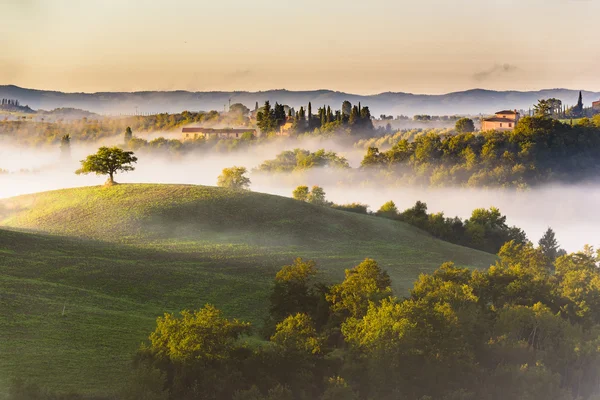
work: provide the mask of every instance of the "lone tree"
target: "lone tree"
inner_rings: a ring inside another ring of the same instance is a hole
[[[129,141],[133,139],[133,133],[131,128],[129,127],[127,127],[124,134],[124,142],[126,145],[130,142]]]
[[[318,186],[313,186],[307,200],[310,203],[317,205],[327,205],[326,196],[324,189]]]
[[[383,204],[376,214],[380,216],[393,219],[394,218],[398,217],[399,213],[398,209],[393,201],[388,201],[387,203]]]
[[[249,189],[251,182],[249,178],[245,176],[248,170],[244,167],[239,167],[235,166],[230,168],[226,168],[222,170],[222,174],[218,178],[217,186],[239,190]]]
[[[470,133],[475,131],[475,128],[473,120],[468,118],[460,118],[456,123],[455,128],[458,133]]]
[[[538,243],[541,250],[544,255],[552,262],[556,259],[559,254],[559,245],[556,239],[554,231],[549,227],[541,238]]]
[[[77,174],[84,174],[95,173],[98,175],[108,175],[109,177],[107,184],[115,184],[114,175],[118,172],[125,172],[132,171],[135,169],[131,164],[137,162],[137,157],[134,156],[132,151],[125,151],[116,146],[114,147],[101,147],[96,154],[89,155],[86,159],[81,161],[82,167],[75,172]]]
[[[292,192],[294,200],[295,199],[301,201],[308,201],[309,195],[310,195],[310,191],[308,187],[303,185],[304,186],[299,186]]]
[[[70,159],[71,153],[70,144],[71,138],[69,134],[65,134],[67,135],[62,136],[60,144],[61,157],[66,160]]]

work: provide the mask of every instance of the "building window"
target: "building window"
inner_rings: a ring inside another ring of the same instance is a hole
[[[502,127],[502,123],[500,123],[500,127]]]
[[[236,138],[240,137],[239,136],[238,132],[237,134],[236,132]]]
[[[509,123],[509,127],[512,127],[512,123]]]

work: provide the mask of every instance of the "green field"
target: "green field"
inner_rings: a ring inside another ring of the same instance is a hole
[[[228,314],[260,324],[267,308],[266,301],[273,276],[280,266],[299,256],[316,260],[324,281],[341,280],[345,271],[367,257],[375,258],[390,274],[397,294],[404,295],[420,273],[431,271],[445,261],[451,260],[463,266],[486,267],[494,261],[493,255],[444,242],[404,223],[316,206],[282,197],[250,192],[236,192],[220,188],[178,185],[118,185],[111,187],[93,187],[55,191],[0,200],[0,273],[0,392],[11,376],[26,377],[57,390],[107,393],[119,387],[132,354],[152,329],[156,316],[186,308],[199,308],[209,301]]]

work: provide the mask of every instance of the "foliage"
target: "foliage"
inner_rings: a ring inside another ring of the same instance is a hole
[[[377,216],[382,216],[388,218],[397,218],[398,216],[398,210],[394,202],[393,201],[389,201],[381,206],[381,207],[377,212]]]
[[[304,201],[308,201],[309,196],[310,192],[308,186],[302,185],[303,186],[299,186],[293,191],[292,195],[295,200]]]
[[[270,340],[279,346],[285,351],[304,352],[311,354],[319,354],[321,350],[319,339],[313,323],[311,319],[307,314],[299,313],[294,315],[290,315],[281,322],[277,324],[275,333]]]
[[[324,167],[345,169],[349,168],[348,161],[343,157],[339,156],[334,152],[328,152],[323,149],[318,150],[314,153],[307,150],[299,149],[295,149],[291,151],[285,151],[277,155],[275,159],[263,162],[257,169],[257,171],[264,172],[288,172],[301,171],[320,167]]]
[[[220,391],[215,399],[258,400],[269,398],[371,399],[499,399],[508,396],[512,398],[566,400],[576,398],[593,400],[600,380],[599,319],[597,314],[600,273],[592,248],[557,259],[555,268],[549,269],[541,249],[510,242],[501,249],[497,263],[486,270],[469,270],[447,262],[431,274],[421,274],[409,296],[403,299],[394,297],[389,289],[389,279],[371,259],[347,272],[345,281],[330,288],[330,321],[319,329],[305,313],[291,314],[278,324],[269,344],[244,353],[230,353],[231,369],[203,364],[199,370],[189,369],[187,381],[197,382],[202,373],[213,377],[218,370],[236,389],[235,395]],[[275,279],[304,279],[315,266],[284,267]],[[484,213],[480,218],[501,220],[500,217]],[[174,378],[168,386],[175,389],[180,381]],[[188,386],[183,395],[194,392],[196,386]],[[345,313],[345,318],[336,318],[342,309]],[[572,274],[585,271],[585,275]]]
[[[315,185],[311,189],[310,193],[308,195],[307,201],[312,204],[319,205],[327,205],[326,196],[325,192],[323,188]]]
[[[140,399],[155,400],[168,400],[168,392],[165,388],[167,384],[165,375],[158,369],[148,365],[140,365],[134,371],[122,390],[119,394],[119,398],[122,400],[136,400]]]
[[[505,132],[488,131],[480,134],[466,133],[451,135],[442,135],[432,132],[418,136],[412,142],[404,139],[395,142],[389,150],[381,151],[375,146],[369,147],[361,163],[362,169],[378,169],[387,171],[386,179],[407,184],[438,186],[499,187],[515,187],[519,189],[552,181],[563,181],[571,183],[575,180],[583,180],[593,175],[600,166],[600,125],[591,122],[572,125],[564,124],[553,118],[540,117],[522,117],[513,131]],[[545,107],[543,113],[551,112]]]
[[[172,361],[187,362],[193,360],[201,360],[210,361],[226,358],[235,348],[237,340],[242,334],[248,334],[250,325],[236,320],[227,320],[221,316],[221,312],[211,305],[207,305],[200,310],[193,313],[185,310],[181,312],[180,318],[168,313],[158,318],[156,330],[150,336],[150,345],[149,350],[158,357],[168,359]]]
[[[128,126],[125,131],[124,136],[124,143],[126,144],[133,139],[133,133],[131,127]]]
[[[137,162],[137,157],[135,157],[131,151],[125,151],[117,147],[101,147],[96,154],[90,155],[84,160],[81,161],[82,167],[76,171],[76,174],[84,174],[95,173],[98,175],[109,175],[109,182],[114,184],[114,175],[119,172],[125,172],[132,171],[135,169],[131,164]]]
[[[227,168],[223,169],[222,173],[218,178],[217,186],[236,190],[248,190],[251,183],[250,179],[246,176],[247,170],[245,167],[241,167],[233,166],[235,167]]]
[[[331,203],[331,208],[338,210],[356,213],[361,214],[367,214],[369,213],[368,208],[369,206],[365,204],[358,203],[342,204],[335,204]]]
[[[326,297],[331,304],[332,311],[338,313],[354,317],[362,317],[366,312],[370,302],[376,301],[387,295],[391,292],[391,281],[387,272],[381,270],[376,261],[371,259],[365,259],[362,263],[351,269],[345,271],[345,279],[342,283],[332,286]]]
[[[61,156],[64,159],[69,159],[71,155],[71,150],[70,146],[71,138],[69,134],[67,134],[62,136],[60,144]]]
[[[292,265],[285,266],[275,275],[275,284],[270,297],[270,315],[272,319],[272,323],[278,323],[287,317],[294,314],[301,313],[307,313],[313,316],[318,300],[318,294],[316,290],[314,279],[317,273],[316,267],[314,261],[305,261],[301,258],[297,258]]]
[[[195,309],[207,303],[214,304],[228,317],[236,316],[260,328],[268,315],[275,273],[299,254],[319,264],[319,274],[309,283],[319,298],[315,311],[298,310],[310,314],[317,329],[322,328],[328,307],[318,281],[330,281],[344,276],[344,268],[358,264],[368,253],[389,271],[397,294],[404,296],[420,273],[432,271],[445,260],[452,259],[459,265],[482,268],[494,261],[494,256],[445,242],[403,223],[301,203],[285,197],[211,187],[183,185],[122,184],[107,188],[97,186],[54,191],[0,200],[0,224],[4,227],[29,231],[36,230],[45,234],[26,233],[0,229],[0,304],[0,322],[3,338],[0,342],[0,383],[4,384],[12,376],[34,379],[39,385],[63,392],[109,393],[119,388],[114,383],[128,380],[132,353],[154,328],[156,317],[172,310]],[[39,360],[50,348],[53,355]],[[273,385],[261,386],[265,395]]]
[[[549,227],[544,234],[540,239],[538,243],[540,247],[545,256],[552,262],[558,257],[559,253],[559,247],[554,231]]]
[[[471,133],[475,131],[475,126],[473,120],[468,118],[462,118],[458,120],[457,121],[455,125],[455,129],[458,133],[462,134],[467,133]]]
[[[503,245],[511,240],[524,245],[528,240],[524,231],[517,227],[510,227],[506,225],[506,216],[502,215],[498,209],[494,207],[488,209],[475,209],[470,218],[464,221],[457,217],[451,218],[446,218],[443,213],[427,214],[427,204],[417,201],[415,205],[401,213],[384,213],[380,210],[379,215],[397,219],[426,230],[435,236],[451,242],[492,253],[497,253]],[[391,207],[390,202],[383,206]]]
[[[326,388],[320,400],[358,400],[358,396],[343,378],[339,376],[328,378]]]

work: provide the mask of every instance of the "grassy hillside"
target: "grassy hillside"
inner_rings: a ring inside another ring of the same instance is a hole
[[[165,312],[200,307],[209,301],[230,315],[260,323],[266,309],[266,299],[274,274],[280,266],[299,256],[316,259],[324,280],[342,279],[344,270],[369,257],[376,259],[390,273],[397,293],[404,294],[421,271],[430,271],[450,259],[463,266],[485,267],[494,261],[491,255],[440,241],[413,227],[394,221],[319,207],[281,197],[249,192],[240,193],[212,187],[169,185],[119,185],[112,187],[93,187],[55,191],[0,200],[0,226],[41,233],[0,230],[0,392],[8,376],[25,376],[61,390],[110,391],[123,375],[130,356],[153,327],[155,317]]]

